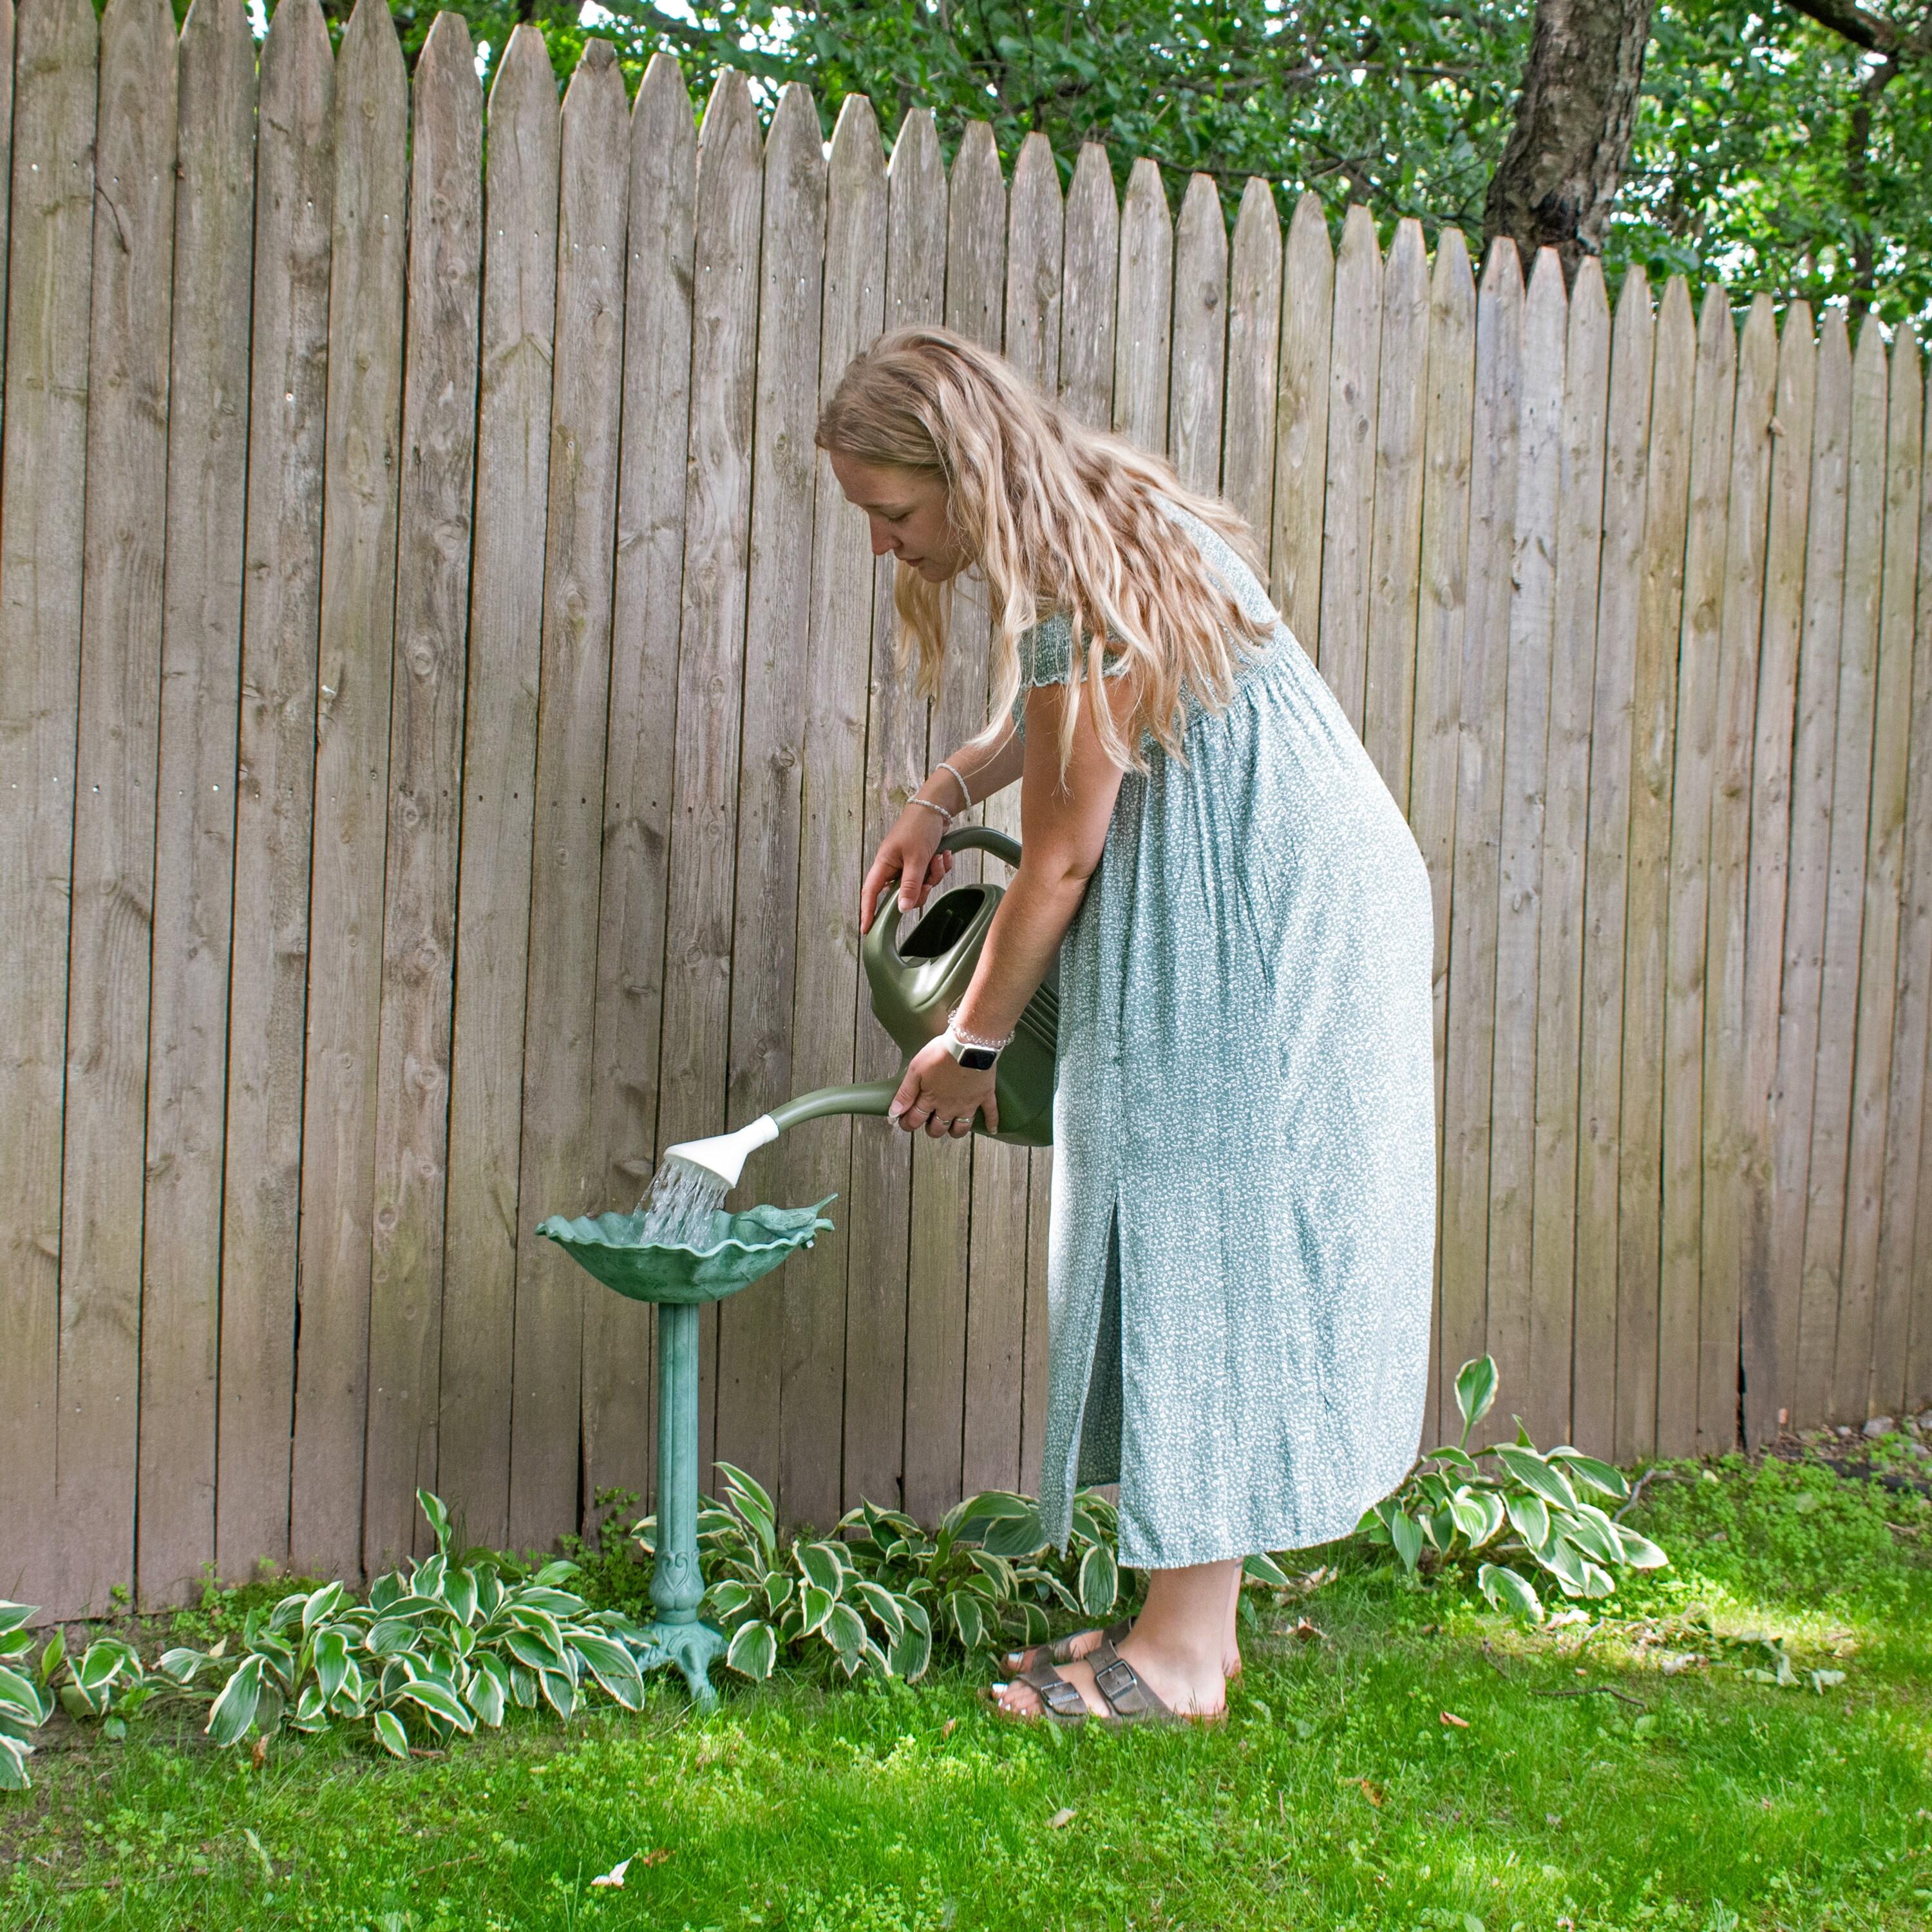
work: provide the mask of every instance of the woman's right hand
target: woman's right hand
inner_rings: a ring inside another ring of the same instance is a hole
[[[886,889],[896,878],[898,883],[898,903],[902,911],[922,906],[931,890],[945,878],[952,868],[952,854],[938,852],[938,844],[946,828],[938,814],[922,805],[908,803],[881,842],[862,886],[861,921],[862,931],[868,931]]]

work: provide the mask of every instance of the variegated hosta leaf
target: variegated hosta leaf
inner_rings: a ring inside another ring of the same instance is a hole
[[[836,1600],[831,1593],[815,1583],[808,1582],[802,1588],[800,1602],[801,1618],[801,1634],[809,1635],[823,1628]]]
[[[394,1756],[406,1761],[410,1754],[406,1734],[399,1718],[392,1712],[385,1710],[376,1712],[373,1720],[373,1730],[378,1742]]]
[[[904,1616],[898,1598],[886,1587],[867,1579],[859,1579],[854,1584],[854,1595],[869,1610],[884,1631],[889,1643],[896,1642],[904,1628]]]
[[[776,1634],[769,1623],[754,1622],[742,1624],[734,1636],[724,1660],[728,1667],[759,1682],[768,1678],[775,1666],[777,1648]]]
[[[994,1584],[996,1598],[1004,1600],[1012,1595],[1017,1586],[1012,1564],[1006,1559],[981,1548],[969,1548],[967,1552],[969,1561],[975,1569]]]
[[[931,1658],[932,1640],[930,1622],[922,1604],[904,1600],[905,1629],[901,1638],[890,1647],[887,1658],[892,1672],[908,1683],[917,1681],[923,1674]]]
[[[492,1728],[500,1727],[506,1702],[507,1674],[501,1677],[496,1673],[501,1667],[494,1658],[489,1658],[474,1673],[464,1694],[470,1707],[478,1720]]]
[[[793,1547],[795,1560],[808,1583],[836,1600],[842,1592],[845,1576],[845,1567],[839,1552],[824,1542],[794,1543]]]
[[[727,1580],[713,1584],[710,1592],[711,1612],[722,1623],[736,1616],[753,1601],[754,1592],[746,1583],[734,1580]]]
[[[1532,1552],[1540,1551],[1548,1542],[1550,1532],[1550,1511],[1546,1504],[1538,1495],[1511,1492],[1503,1499],[1512,1525]]]
[[[22,1672],[0,1666],[0,1708],[17,1710],[37,1724],[44,1721],[51,1712],[51,1704],[40,1689]]]
[[[645,1689],[636,1662],[625,1646],[602,1635],[580,1629],[572,1632],[570,1642],[578,1656],[606,1694],[625,1708],[634,1711],[642,1708]]]
[[[34,1748],[25,1741],[0,1734],[0,1790],[23,1790],[29,1788],[31,1782],[26,1768],[27,1759]]]
[[[1574,1596],[1582,1594],[1586,1582],[1585,1561],[1579,1551],[1562,1535],[1553,1534],[1548,1544],[1534,1552],[1538,1561],[1556,1578],[1566,1595]]]
[[[440,1682],[424,1678],[412,1682],[401,1694],[436,1717],[467,1734],[472,1732],[476,1720],[468,1707],[454,1690]]]
[[[1511,1475],[1552,1506],[1573,1511],[1577,1504],[1574,1490],[1562,1471],[1550,1464],[1532,1449],[1508,1444],[1498,1444],[1491,1451]]]
[[[1466,1487],[1459,1487],[1449,1493],[1448,1506],[1455,1526],[1473,1548],[1483,1540],[1489,1525],[1489,1517],[1477,1496]]]
[[[1670,1561],[1665,1552],[1655,1543],[1623,1526],[1616,1525],[1616,1532],[1622,1561],[1636,1569],[1646,1570],[1665,1567]]]
[[[1294,1579],[1272,1556],[1262,1552],[1248,1556],[1243,1562],[1243,1576],[1276,1588],[1295,1588]]]
[[[1046,1614],[1038,1604],[1022,1600],[1010,1605],[1004,1613],[1004,1624],[1018,1638],[1020,1648],[1028,1648],[1046,1640],[1050,1630]]]
[[[1465,1422],[1465,1437],[1487,1414],[1495,1397],[1498,1378],[1494,1358],[1486,1355],[1465,1362],[1457,1372],[1454,1386],[1457,1406]]]
[[[305,1635],[334,1616],[343,1604],[346,1592],[340,1582],[332,1582],[302,1600],[300,1616],[302,1630]]]
[[[0,1632],[10,1632],[26,1627],[36,1612],[38,1607],[9,1600],[0,1600]]]
[[[986,1633],[982,1600],[976,1594],[964,1589],[950,1593],[946,1599],[946,1611],[960,1644],[970,1652],[980,1648]]]
[[[1615,1588],[1614,1580],[1603,1568],[1594,1562],[1586,1560],[1582,1565],[1583,1574],[1583,1594],[1592,1598],[1606,1597],[1613,1593]]]
[[[567,1720],[574,1712],[577,1701],[577,1687],[566,1671],[546,1670],[538,1673],[542,1694],[560,1717]]]
[[[849,1604],[840,1602],[833,1605],[822,1629],[825,1640],[842,1658],[855,1658],[862,1650],[866,1640],[864,1624],[858,1612]]]
[[[231,1745],[245,1735],[254,1721],[262,1692],[264,1664],[260,1656],[250,1656],[242,1660],[212,1706],[205,1732],[217,1747]]]
[[[304,1687],[297,1702],[295,1714],[290,1722],[292,1729],[305,1732],[314,1733],[326,1729],[328,1723],[328,1702],[319,1686],[311,1683]]]
[[[1469,1538],[1473,1548],[1480,1549],[1491,1542],[1508,1520],[1504,1501],[1492,1489],[1472,1489],[1466,1492],[1473,1504],[1482,1512],[1484,1523],[1480,1532]]]
[[[1580,1502],[1564,1526],[1565,1534],[1589,1556],[1605,1564],[1621,1562],[1620,1540],[1616,1526],[1602,1511],[1592,1504]]]
[[[1397,1507],[1391,1511],[1388,1524],[1390,1538],[1406,1570],[1413,1574],[1422,1550],[1423,1534],[1420,1527],[1407,1512]]]
[[[764,1583],[764,1591],[769,1612],[774,1615],[782,1610],[794,1594],[795,1580],[789,1572],[774,1570],[766,1576]]]
[[[520,1708],[534,1708],[538,1700],[538,1679],[534,1672],[517,1664],[508,1666],[513,1700]]]
[[[1619,1502],[1628,1499],[1630,1486],[1621,1473],[1611,1465],[1583,1454],[1566,1444],[1546,1452],[1551,1462],[1561,1461],[1569,1476]]]
[[[1078,1592],[1082,1611],[1090,1616],[1103,1617],[1112,1612],[1118,1598],[1118,1573],[1114,1552],[1106,1545],[1097,1543],[1088,1549],[1082,1558],[1078,1580]]]
[[[1479,1567],[1478,1578],[1479,1588],[1494,1607],[1526,1616],[1539,1624],[1544,1621],[1545,1612],[1534,1588],[1517,1571],[1507,1566],[1485,1563]]]
[[[431,1492],[419,1488],[416,1492],[416,1500],[430,1527],[437,1544],[439,1555],[446,1555],[451,1525],[448,1511],[441,1499]]]

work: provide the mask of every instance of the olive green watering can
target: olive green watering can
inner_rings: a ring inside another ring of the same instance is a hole
[[[945,1030],[950,1011],[964,995],[1004,889],[991,883],[958,886],[940,896],[902,942],[900,908],[889,881],[860,948],[874,1014],[908,1059]],[[1029,1001],[994,1070],[999,1131],[992,1138],[1021,1146],[1051,1144],[1058,1000],[1056,964]],[[805,1120],[838,1114],[886,1115],[900,1083],[896,1076],[889,1081],[823,1088],[794,1097],[737,1132],[671,1148],[665,1159],[680,1158],[736,1184],[748,1154]],[[1012,866],[1020,861],[1020,844],[1004,833],[976,825],[951,831],[940,842],[940,851],[982,849]],[[976,1120],[974,1132],[984,1133],[983,1116]]]

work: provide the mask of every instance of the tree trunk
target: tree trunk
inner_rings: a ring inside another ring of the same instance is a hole
[[[1569,277],[1584,256],[1598,254],[1630,143],[1652,11],[1652,0],[1538,0],[1529,51],[1511,135],[1488,190],[1484,224],[1486,242],[1505,234],[1515,241],[1526,270],[1537,248],[1556,247]]]

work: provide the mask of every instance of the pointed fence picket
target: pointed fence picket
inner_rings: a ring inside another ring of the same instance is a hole
[[[1932,1398],[1932,1139],[1922,1123],[1932,1027],[1932,482],[1919,344],[1806,309],[1624,280],[1492,252],[1478,290],[1462,236],[1297,206],[1250,182],[1231,232],[1216,191],[1083,151],[1066,175],[1038,135],[1003,163],[984,125],[945,152],[930,114],[904,112],[887,156],[870,105],[784,92],[763,130],[743,77],[721,76],[699,127],[682,73],[660,56],[630,101],[611,50],[592,40],[561,103],[542,38],[519,27],[482,101],[460,20],[438,18],[409,77],[386,10],[363,0],[334,55],[315,0],[287,0],[256,56],[239,0],[197,0],[178,35],[156,1],[0,0],[0,256],[8,320],[0,400],[0,712],[9,720],[0,871],[0,1139],[10,1179],[0,1249],[0,1534],[12,1593],[74,1616],[129,1580],[152,1603],[269,1558],[358,1572],[421,1547],[413,1490],[439,1489],[477,1540],[530,1546],[585,1531],[651,1479],[651,1321],[531,1238],[543,1214],[632,1206],[668,1142],[740,1123],[801,1088],[894,1071],[859,974],[859,880],[913,788],[985,721],[999,684],[983,600],[962,596],[936,698],[898,660],[891,574],[812,442],[818,412],[850,360],[888,326],[945,322],[1084,422],[1124,434],[1248,518],[1276,598],[1413,827],[1435,893],[1438,1262],[1424,1438],[1455,1434],[1454,1371],[1486,1350],[1533,1434],[1617,1456],[1722,1448]],[[708,1321],[701,1363],[705,1454],[751,1468],[797,1522],[872,1499],[933,1517],[968,1489],[1038,1483],[1046,1411],[1052,1156],[837,1120],[791,1134],[747,1185],[789,1202],[839,1194],[834,1234]],[[970,814],[1018,831],[1012,794]]]

